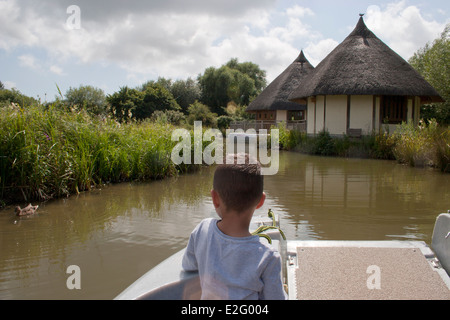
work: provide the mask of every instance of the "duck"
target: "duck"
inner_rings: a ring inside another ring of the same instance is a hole
[[[21,206],[17,206],[15,209],[16,216],[26,216],[35,214],[39,206],[38,205],[34,206],[31,205],[33,204],[29,204],[28,206],[22,209],[22,208],[19,207]]]

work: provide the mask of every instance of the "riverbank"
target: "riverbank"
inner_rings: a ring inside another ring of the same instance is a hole
[[[426,125],[422,123],[416,127],[411,124],[402,123],[394,133],[385,132],[357,138],[352,138],[345,135],[342,137],[333,137],[326,131],[319,132],[316,136],[312,137],[300,132],[288,130],[282,124],[277,126],[280,131],[280,146],[287,150],[316,155],[327,156],[380,159],[387,160],[395,160],[401,163],[407,164],[413,167],[434,167],[446,173],[450,173],[450,129],[447,127],[439,127],[435,121],[432,120]]]
[[[84,112],[74,112],[62,110],[56,107],[31,106],[26,108],[12,106],[0,109],[0,208],[11,202],[21,202],[42,201],[67,196],[89,190],[101,184],[129,181],[140,181],[164,178],[195,169],[195,165],[175,165],[171,160],[171,152],[176,143],[171,140],[171,134],[176,127],[172,125],[147,121],[120,124],[111,119],[95,117]]]
[[[172,132],[179,127],[160,121],[144,121],[121,124],[109,118],[101,118],[82,111],[76,112],[61,109],[55,106],[33,106],[22,108],[12,105],[0,109],[0,208],[12,203],[22,203],[36,201],[44,201],[80,193],[104,184],[131,181],[142,181],[165,178],[196,169],[198,165],[176,165],[171,159],[171,152],[177,142],[171,140]],[[332,137],[325,131],[312,138],[296,131],[287,130],[282,124],[277,127],[280,131],[280,145],[282,149],[323,156],[351,157],[395,160],[417,167],[429,166],[438,168],[443,172],[450,172],[450,129],[438,127],[435,122],[417,127],[404,124],[393,134],[376,134],[356,139],[345,136],[341,138]]]

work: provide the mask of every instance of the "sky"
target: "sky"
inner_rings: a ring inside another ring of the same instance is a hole
[[[82,85],[90,85],[103,90],[107,94],[112,94],[124,86],[136,87],[150,80],[156,80],[160,77],[176,80],[195,79],[209,67],[219,67],[234,57],[240,62],[252,61],[266,72],[269,84],[294,61],[302,50],[309,61],[315,66],[333,50],[356,26],[360,13],[364,13],[364,20],[368,28],[407,61],[419,49],[440,36],[446,24],[450,23],[450,0],[340,0],[167,0],[0,0],[0,81],[9,89],[14,87],[26,95],[52,102],[58,94],[57,85],[64,94],[70,87],[76,88]]]

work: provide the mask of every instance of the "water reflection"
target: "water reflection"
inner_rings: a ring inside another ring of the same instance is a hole
[[[14,216],[12,209],[0,212],[0,299],[43,299],[112,298],[142,274],[171,254],[185,246],[187,237],[198,222],[207,215],[212,215],[211,204],[208,198],[212,182],[209,168],[205,168],[199,172],[161,181],[147,183],[125,184],[110,186],[67,199],[41,204],[37,215],[20,219]],[[77,264],[82,270],[82,290],[68,290],[65,284],[68,276],[66,272],[67,266]]]
[[[12,208],[0,212],[0,299],[111,299],[148,270],[186,245],[190,232],[205,217],[215,216],[209,195],[212,182],[213,168],[203,168],[199,172],[161,181],[115,185],[66,199],[41,204],[38,215],[20,219],[14,216]],[[313,157],[295,153],[281,152],[279,174],[265,177],[266,204],[255,214],[264,215],[270,207],[280,216],[283,230],[289,239],[383,240],[396,239],[412,239],[430,242],[433,226],[437,214],[450,209],[448,176],[434,170],[410,168],[388,161]],[[67,267],[74,264],[81,268],[82,290],[67,290]]]
[[[292,237],[299,239],[373,240],[398,239],[417,239],[430,242],[434,221],[438,213],[445,212],[450,206],[448,176],[432,170],[411,168],[389,161],[314,157],[283,152],[283,161],[278,175],[266,178],[266,188],[271,197],[283,206],[283,220],[294,226]],[[298,226],[303,226],[300,231],[295,230]],[[305,233],[305,225],[309,226]]]

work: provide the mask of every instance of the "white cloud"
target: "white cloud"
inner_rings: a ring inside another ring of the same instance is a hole
[[[0,0],[0,50],[12,50],[16,48],[29,48],[31,53],[35,49],[46,52],[46,59],[39,53],[39,60],[32,54],[23,54],[18,58],[21,66],[64,76],[64,70],[70,69],[63,64],[74,61],[83,64],[98,63],[118,66],[127,72],[129,81],[139,81],[160,76],[174,79],[179,78],[195,77],[209,66],[219,66],[236,56],[240,61],[252,61],[267,71],[267,78],[270,82],[293,61],[302,49],[312,64],[316,65],[337,45],[337,41],[316,31],[307,22],[317,14],[309,8],[295,5],[280,12],[275,11],[274,0],[251,0],[247,1],[227,0],[216,1],[204,0],[190,1],[188,6],[185,1],[176,0],[160,1],[133,1],[111,0],[107,2],[82,0],[75,2],[81,7],[81,30],[69,30],[65,23],[69,16],[66,10],[73,0],[61,0],[57,2],[49,0]],[[443,27],[437,23],[424,18],[417,7],[407,6],[405,0],[385,7],[370,6],[365,17],[366,24],[383,40],[404,57],[411,54],[442,31]]]
[[[395,51],[405,59],[409,59],[414,53],[418,49],[422,47],[427,43],[437,38],[444,29],[445,25],[432,20],[426,20],[423,16],[419,8],[415,6],[408,6],[406,1],[402,1],[389,4],[384,8],[374,5],[368,7],[365,19],[366,24],[377,36],[391,47]]]
[[[312,16],[314,16],[314,12],[309,8],[302,7],[298,5],[295,5],[295,6],[286,10],[286,14],[290,17],[302,18],[303,17],[307,15]]]
[[[22,23],[23,17],[26,14],[23,9],[19,7],[19,6],[15,0],[10,0],[6,1],[0,1],[0,28],[1,32],[0,41],[0,49],[9,50],[15,46],[23,44],[25,42],[30,44],[37,40],[33,36],[32,32],[28,26]]]
[[[19,63],[20,66],[36,70],[40,68],[40,66],[34,56],[30,54],[25,54],[18,57]]]
[[[219,66],[233,57],[238,57],[240,61],[253,61],[266,70],[270,80],[295,59],[301,49],[295,47],[295,43],[314,36],[319,36],[301,19],[314,14],[310,9],[296,5],[282,13],[285,18],[281,27],[273,27],[271,20],[270,7],[274,1],[215,1],[213,6],[210,1],[194,1],[194,7],[184,8],[175,6],[180,1],[154,2],[133,1],[125,8],[122,2],[117,0],[108,2],[108,7],[100,7],[96,1],[78,1],[81,11],[81,30],[70,30],[64,25],[68,16],[65,5],[70,5],[69,1],[60,1],[60,7],[51,6],[48,0],[40,1],[42,8],[29,0],[5,0],[0,3],[8,13],[3,15],[3,25],[13,26],[15,31],[5,43],[0,42],[0,46],[11,48],[19,45],[48,50],[47,70],[59,75],[63,74],[61,66],[63,62],[74,57],[82,63],[104,62],[116,64],[127,71],[130,79],[141,78],[140,74],[173,78],[195,77],[210,65]],[[30,56],[23,56],[21,63],[29,67],[36,66],[37,62]]]
[[[49,70],[53,73],[59,75],[64,75],[63,69],[55,65],[51,65]]]

